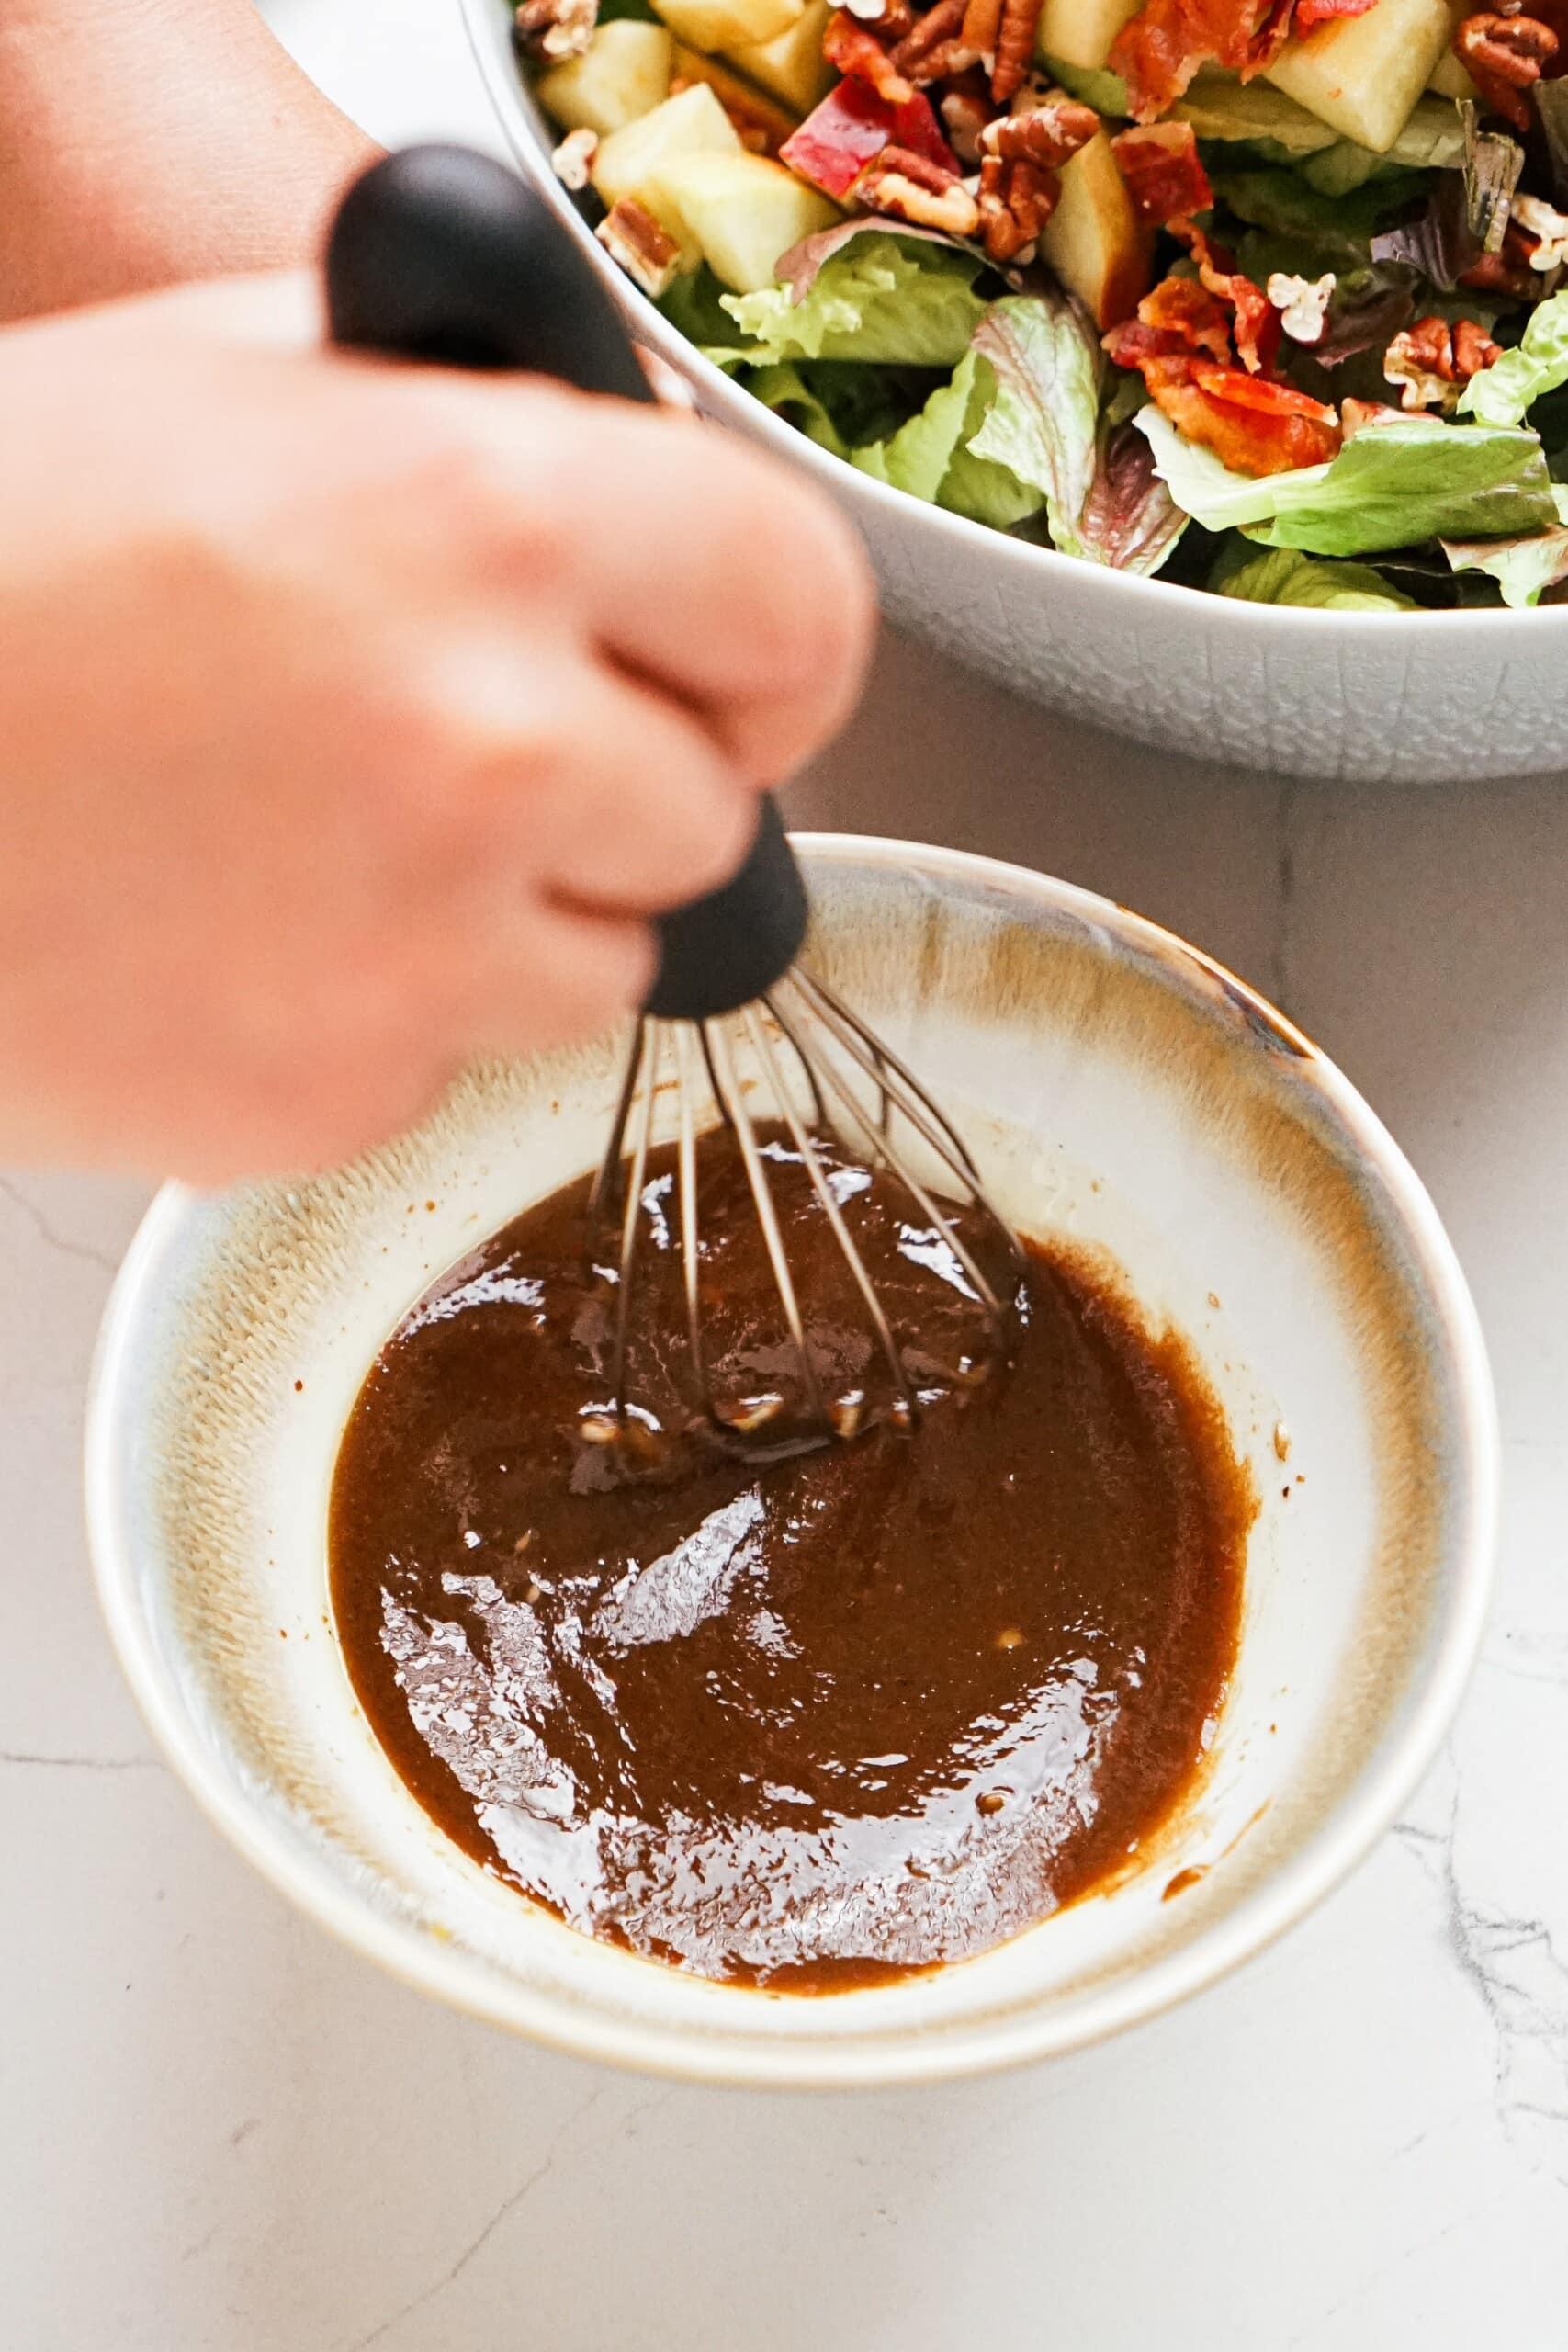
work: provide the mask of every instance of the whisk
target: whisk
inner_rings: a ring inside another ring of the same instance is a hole
[[[587,1208],[591,1260],[611,1259],[615,1289],[610,1402],[595,1435],[623,1438],[645,1421],[628,1390],[629,1343],[648,1171],[660,1097],[674,1078],[677,1221],[690,1373],[702,1420],[728,1444],[773,1453],[853,1434],[866,1424],[863,1396],[829,1395],[807,1337],[809,1317],[784,1240],[754,1093],[787,1138],[842,1256],[889,1386],[886,1419],[907,1430],[919,1419],[923,1395],[834,1184],[825,1139],[834,1137],[897,1188],[942,1246],[988,1329],[990,1361],[1005,1359],[1023,1257],[1021,1242],[991,1200],[970,1152],[924,1085],[827,983],[798,960],[809,921],[804,881],[773,802],[766,800],[750,855],[730,883],[660,922],[658,975],[634,1034],[615,1115]],[[497,164],[459,148],[412,148],[374,166],[344,198],[330,243],[326,277],[333,335],[341,345],[452,365],[549,373],[587,390],[645,401],[655,399],[620,316],[586,257],[583,231]],[[734,1135],[797,1373],[801,1408],[784,1438],[769,1426],[783,1399],[728,1396],[716,1388],[704,1326],[699,1162],[703,1136],[716,1119]],[[972,1245],[964,1227],[977,1226],[1010,1271],[1006,1280],[987,1271],[992,1247]]]

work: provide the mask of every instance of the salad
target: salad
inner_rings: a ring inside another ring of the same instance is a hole
[[[514,34],[541,106],[561,130],[554,168],[594,217],[599,240],[674,324],[753,396],[837,457],[905,492],[1069,556],[1260,602],[1374,610],[1568,600],[1568,0],[1517,0],[1494,14],[1450,0],[521,0]]]

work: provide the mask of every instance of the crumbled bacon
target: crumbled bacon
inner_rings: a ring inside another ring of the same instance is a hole
[[[1190,356],[1150,359],[1143,370],[1151,397],[1190,441],[1212,449],[1231,470],[1257,478],[1327,461],[1337,453],[1342,436],[1335,411],[1288,386]]]
[[[1189,220],[1177,220],[1168,224],[1172,234],[1190,247],[1201,284],[1233,311],[1235,350],[1248,372],[1267,374],[1271,370],[1281,335],[1280,319],[1263,288],[1237,269],[1233,255]]]
[[[1169,355],[1183,348],[1202,353],[1227,366],[1233,358],[1228,314],[1213,294],[1194,279],[1169,277],[1139,301],[1137,322],[1167,339],[1156,347]],[[1130,328],[1114,329],[1105,340],[1108,350],[1119,365],[1137,364],[1122,356],[1113,339],[1130,333]]]
[[[912,85],[904,77],[875,34],[841,7],[829,19],[823,36],[822,49],[825,61],[844,75],[867,85],[890,107],[905,106],[915,95]]]
[[[1247,79],[1272,62],[1289,28],[1292,0],[1145,0],[1145,6],[1120,30],[1108,58],[1111,70],[1121,74],[1127,85],[1129,111],[1138,123],[1147,123],[1163,114],[1181,96],[1202,63],[1214,62]]]
[[[1208,210],[1213,202],[1213,191],[1198,151],[1194,130],[1188,123],[1160,122],[1129,128],[1110,141],[1138,221],[1157,228],[1177,218]]]
[[[1347,441],[1371,424],[1400,420],[1403,413],[1400,409],[1382,402],[1363,401],[1348,396],[1341,403],[1342,436]]]

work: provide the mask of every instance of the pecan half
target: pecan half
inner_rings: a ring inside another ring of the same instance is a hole
[[[1089,141],[1100,129],[1100,118],[1093,109],[1070,100],[1041,105],[989,123],[980,135],[981,154],[999,157],[1007,162],[1024,160],[1047,170],[1056,169]]]
[[[665,294],[677,273],[681,248],[662,225],[634,198],[625,198],[618,200],[593,232],[611,256],[639,288],[654,300]]]
[[[823,36],[822,49],[825,61],[841,74],[869,85],[889,107],[907,105],[915,90],[895,62],[897,52],[889,53],[878,36],[841,7],[829,19]]]
[[[971,47],[988,75],[994,71],[998,43],[1004,10],[1004,0],[967,0],[959,34],[966,47]]]
[[[1509,224],[1517,223],[1525,235],[1536,240],[1529,257],[1529,266],[1538,274],[1548,275],[1561,267],[1568,258],[1568,217],[1543,200],[1525,194],[1513,198]]]
[[[979,209],[976,198],[960,179],[928,159],[895,145],[888,145],[855,183],[854,196],[874,212],[961,238],[973,238],[979,225]]]
[[[513,23],[513,40],[522,56],[531,63],[556,63],[585,53],[597,26],[598,0],[522,0]]]
[[[1535,116],[1528,94],[1559,48],[1557,34],[1541,20],[1521,14],[1483,12],[1465,17],[1454,35],[1451,48],[1472,79],[1488,110],[1505,116],[1523,136],[1531,130]]]
[[[1010,161],[995,154],[982,158],[978,201],[980,232],[987,257],[999,266],[1029,258],[1036,238],[1054,209],[1060,191],[1055,174],[1022,157]]]
[[[588,186],[599,143],[599,134],[585,126],[570,132],[554,150],[551,156],[552,168],[560,183],[572,192],[580,192]]]
[[[997,102],[1005,104],[1023,84],[1032,67],[1043,0],[1003,0],[995,68],[992,76],[992,91]]]
[[[911,31],[897,44],[892,54],[896,69],[917,86],[924,86],[968,69],[978,62],[978,52],[968,46],[962,36],[967,0],[936,0],[936,5],[916,21]]]
[[[1462,383],[1493,364],[1502,356],[1501,348],[1477,322],[1466,319],[1456,322],[1452,332],[1453,363],[1456,376]]]

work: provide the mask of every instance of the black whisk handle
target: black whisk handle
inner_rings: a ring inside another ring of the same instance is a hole
[[[524,369],[562,379],[582,390],[650,402],[655,398],[616,306],[570,232],[535,191],[495,161],[460,147],[431,144],[394,153],[369,168],[344,196],[328,242],[326,284],[331,334],[337,345],[410,359],[480,369]],[[746,862],[731,881],[707,897],[660,921],[660,966],[646,1009],[665,1018],[715,1017],[762,993],[792,963],[806,932],[807,904],[799,869],[770,799]]]

